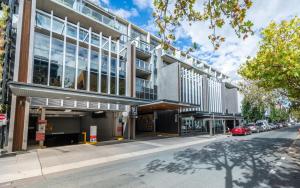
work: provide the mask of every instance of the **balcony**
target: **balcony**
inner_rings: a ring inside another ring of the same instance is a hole
[[[102,32],[106,36],[118,37],[122,34],[118,31],[119,29],[119,25],[116,20],[114,15],[105,12],[101,12],[101,9],[97,10],[97,8],[93,9],[93,5],[85,2],[81,3],[76,0],[37,0],[37,9],[47,12],[51,12],[53,9],[54,16],[57,16],[63,19],[67,16],[67,20],[75,24],[79,22],[81,27],[88,28],[92,27],[94,32],[98,33]]]
[[[170,49],[166,50],[163,50],[162,53],[162,59],[167,62],[170,63],[174,63],[179,61],[182,62],[182,60],[177,57],[175,51],[174,51]]]
[[[136,59],[135,65],[136,63],[136,69],[140,71],[142,71],[146,73],[151,74],[152,70],[151,72],[151,64],[140,59]]]
[[[152,85],[152,82],[148,80],[137,78],[136,79],[136,97],[139,98],[149,100],[155,100],[157,96],[156,91]]]

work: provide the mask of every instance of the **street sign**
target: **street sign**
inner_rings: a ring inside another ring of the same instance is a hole
[[[38,132],[37,130],[36,135],[36,141],[44,141],[45,139],[45,133],[41,132]]]

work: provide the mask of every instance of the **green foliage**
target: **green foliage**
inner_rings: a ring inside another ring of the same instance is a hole
[[[286,110],[286,109],[277,108],[274,106],[271,107],[270,117],[269,117],[272,122],[278,122],[287,121],[289,117],[289,113]]]
[[[262,36],[262,40],[260,44],[259,50],[255,57],[250,59],[240,68],[239,73],[246,79],[254,81],[258,86],[266,89],[267,90],[277,90],[279,89],[288,96],[290,100],[300,100],[300,27],[300,18],[295,17],[289,21],[283,21],[278,24],[272,22],[261,32]]]
[[[247,123],[252,122],[256,122],[257,120],[264,119],[265,108],[264,104],[260,103],[251,103],[247,98],[244,98],[243,102],[242,100],[242,114]]]
[[[153,13],[154,18],[160,34],[162,38],[162,45],[164,49],[168,49],[171,43],[176,39],[174,34],[176,30],[183,22],[187,21],[190,25],[196,22],[209,22],[209,28],[213,32],[208,36],[211,42],[215,49],[219,48],[221,42],[224,42],[225,38],[221,36],[216,34],[216,29],[223,27],[226,22],[233,28],[237,36],[245,39],[249,34],[253,34],[252,28],[253,24],[251,21],[246,20],[246,13],[252,5],[252,0],[228,0],[224,1],[216,0],[204,0],[202,6],[203,7],[198,7],[199,1],[193,0],[155,0],[153,1],[155,9]]]

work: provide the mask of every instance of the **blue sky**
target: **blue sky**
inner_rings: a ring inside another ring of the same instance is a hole
[[[208,37],[211,31],[208,28],[208,23],[194,23],[190,25],[187,23],[182,23],[182,26],[178,28],[175,34],[177,39],[175,45],[177,48],[185,49],[189,47],[193,42],[197,43],[201,48],[194,53],[200,59],[205,62],[212,65],[215,68],[230,76],[235,80],[239,80],[240,78],[237,72],[240,65],[245,62],[248,56],[255,56],[258,49],[261,38],[258,32],[272,21],[278,22],[284,20],[290,19],[295,16],[300,16],[299,0],[253,0],[253,5],[247,14],[247,16],[254,24],[254,28],[255,34],[244,40],[237,38],[233,30],[229,25],[225,25],[222,29],[218,31],[221,35],[225,37],[225,41],[221,46],[219,50],[214,51]],[[99,3],[114,13],[153,33],[155,30],[155,26],[152,19],[152,15],[153,7],[152,0],[89,0],[98,3]],[[196,0],[196,7],[201,8],[204,0]]]

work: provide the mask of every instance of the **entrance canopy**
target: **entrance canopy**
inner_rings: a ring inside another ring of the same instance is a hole
[[[30,97],[51,98],[56,99],[75,100],[80,101],[99,102],[115,104],[132,105],[143,105],[148,104],[151,102],[141,99],[130,97],[113,95],[103,94],[95,92],[90,92],[86,91],[69,89],[49,86],[16,82],[9,82],[9,87],[13,94],[20,96]]]
[[[181,108],[186,108],[191,107],[190,105],[177,102],[173,101],[163,100],[159,101],[158,101],[148,104],[146,104],[138,106],[138,109],[139,113],[146,113],[161,110],[177,110]]]

